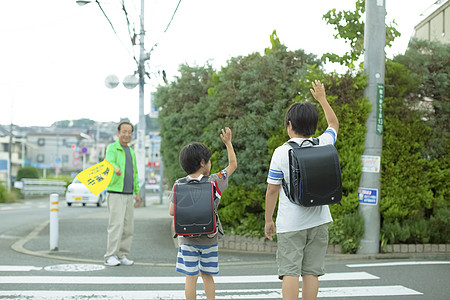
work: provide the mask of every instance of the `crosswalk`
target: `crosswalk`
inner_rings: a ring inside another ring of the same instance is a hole
[[[184,290],[169,291],[163,290],[156,291],[152,290],[140,291],[47,291],[38,290],[34,291],[0,291],[0,298],[5,297],[13,297],[9,299],[28,299],[54,300],[77,299],[112,299],[140,300],[143,299],[185,299]],[[393,296],[422,295],[421,293],[402,286],[365,286],[361,287],[345,287],[319,288],[318,298],[331,297],[344,297]],[[216,299],[282,299],[282,294],[281,289],[234,289],[230,290],[216,290]],[[197,291],[198,299],[207,299],[203,291]]]
[[[184,299],[184,276],[179,276],[72,276],[61,276],[59,272],[57,276],[50,276],[45,267],[27,266],[0,266],[0,299],[39,299],[44,300],[97,299]],[[388,298],[394,296],[423,295],[422,293],[411,288],[400,285],[377,285],[378,276],[365,272],[356,271],[329,273],[319,278],[320,284],[318,298],[339,298],[376,296]],[[282,299],[281,284],[276,275],[256,275],[254,276],[215,276],[216,290],[216,299]],[[207,299],[204,293],[200,287],[198,293],[198,299]],[[330,286],[333,282],[346,282],[347,287],[340,283],[338,287]],[[33,272],[38,275],[28,276],[25,272]],[[121,290],[110,289],[119,286]],[[28,289],[21,289],[24,285]],[[263,286],[263,288],[254,288],[258,286]]]

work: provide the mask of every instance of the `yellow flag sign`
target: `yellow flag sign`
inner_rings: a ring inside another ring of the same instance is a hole
[[[100,192],[107,188],[112,178],[114,171],[114,166],[105,159],[101,162],[86,169],[81,172],[76,176],[91,192],[97,196]]]

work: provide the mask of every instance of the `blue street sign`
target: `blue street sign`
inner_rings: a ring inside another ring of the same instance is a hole
[[[358,195],[359,203],[361,204],[372,205],[376,205],[378,202],[378,189],[360,188],[358,190]]]

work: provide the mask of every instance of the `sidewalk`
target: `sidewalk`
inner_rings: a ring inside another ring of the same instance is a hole
[[[44,222],[26,237],[13,245],[14,250],[28,254],[45,257],[84,262],[103,263],[103,258],[106,248],[108,215],[107,208],[101,207],[99,212],[84,214],[71,218],[59,218],[59,232],[58,251],[49,251],[49,222]],[[171,225],[172,219],[168,214],[168,204],[159,204],[159,196],[158,199],[146,199],[148,206],[135,209],[135,232],[130,257],[136,261],[151,264],[171,264],[176,256],[177,250],[171,237]]]

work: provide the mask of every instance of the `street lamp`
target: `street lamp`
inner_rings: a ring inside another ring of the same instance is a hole
[[[91,2],[90,0],[76,0],[76,2],[79,6],[83,6]]]

